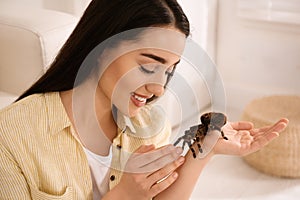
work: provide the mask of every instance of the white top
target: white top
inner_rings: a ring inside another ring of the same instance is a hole
[[[91,174],[93,182],[93,199],[100,199],[108,192],[109,188],[109,179],[110,167],[112,156],[112,149],[111,147],[108,156],[102,156],[98,155],[83,147],[87,157],[91,172]]]

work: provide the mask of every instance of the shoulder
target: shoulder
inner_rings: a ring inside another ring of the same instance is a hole
[[[0,111],[0,133],[3,137],[3,134],[19,133],[30,132],[34,131],[39,132],[45,129],[46,124],[48,123],[48,119],[49,109],[55,102],[54,100],[58,98],[59,93],[45,93],[41,94],[35,94],[31,95],[12,104],[5,108]]]
[[[22,148],[27,145],[23,145],[28,141],[32,141],[34,138],[32,134],[36,132],[35,129],[40,126],[39,120],[36,119],[36,116],[39,115],[40,110],[43,104],[43,94],[36,94],[27,97],[8,106],[0,111],[0,135],[1,145],[5,145],[8,149],[18,149]]]
[[[21,117],[25,117],[28,115],[30,115],[39,110],[40,110],[41,107],[44,106],[45,101],[44,100],[44,94],[33,94],[35,95],[31,95],[6,107],[4,109],[0,110],[0,118],[2,123],[4,121],[2,120],[7,120],[11,119],[12,120],[15,118]]]
[[[29,146],[34,143],[38,143],[38,141],[43,141],[51,136],[50,134],[50,125],[55,121],[55,117],[57,114],[56,110],[50,108],[55,107],[56,99],[59,99],[58,93],[45,93],[43,94],[37,94],[31,95],[14,103],[0,111],[0,141],[1,145],[5,145],[9,148],[18,148],[23,149],[24,146]],[[64,123],[64,120],[56,120],[62,123]]]

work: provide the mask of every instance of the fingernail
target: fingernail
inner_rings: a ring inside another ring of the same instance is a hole
[[[185,157],[180,157],[178,160],[179,164],[183,163],[185,159],[183,158]]]
[[[181,147],[176,147],[176,152],[177,154],[181,154],[183,151]]]
[[[178,177],[178,173],[174,172],[173,174],[173,178],[177,178]]]

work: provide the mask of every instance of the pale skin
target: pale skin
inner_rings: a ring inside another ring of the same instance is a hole
[[[125,172],[119,184],[106,194],[102,199],[107,200],[121,199],[126,200],[147,200],[151,198],[160,199],[179,199],[184,200],[189,198],[200,174],[207,163],[213,156],[218,154],[237,155],[242,156],[258,150],[267,144],[277,136],[288,124],[288,119],[281,119],[272,126],[255,129],[251,122],[228,122],[223,128],[223,132],[230,140],[219,139],[217,143],[209,154],[204,159],[194,159],[190,151],[185,156],[181,156],[182,150],[169,145],[163,147],[157,148],[153,145],[144,145],[137,149],[134,155],[130,158],[128,163],[133,163],[141,171],[138,173]],[[169,72],[180,60],[180,56],[167,51],[156,49],[143,49],[131,52],[116,59],[107,69],[99,81],[95,96],[95,106],[98,123],[100,124],[105,135],[111,142],[117,136],[117,126],[112,116],[111,103],[119,104],[112,99],[114,89],[119,79],[133,69],[142,65],[146,66],[153,63],[164,67],[164,72]],[[163,85],[154,83],[146,83],[142,85],[138,84],[135,89],[129,88],[123,95],[117,96],[118,100],[128,103],[128,112],[129,116],[135,116],[145,104],[144,100],[150,98],[154,95],[159,97],[164,94],[164,89]],[[73,90],[60,93],[63,104],[72,123],[74,124],[72,105],[72,98]],[[103,149],[96,149],[95,153],[106,156],[109,148],[109,143],[102,145]],[[153,68],[144,69],[139,68],[143,76]],[[84,133],[77,133],[80,140]],[[88,142],[85,146],[89,148]]]

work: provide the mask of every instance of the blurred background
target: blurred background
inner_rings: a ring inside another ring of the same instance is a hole
[[[245,105],[254,98],[274,94],[300,94],[300,53],[300,1],[296,0],[197,0],[181,1],[192,24],[192,36],[195,41],[201,45],[216,64],[219,71],[222,77],[224,85],[226,91],[227,109],[230,119],[235,120],[239,119]]]

